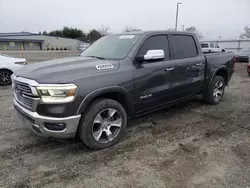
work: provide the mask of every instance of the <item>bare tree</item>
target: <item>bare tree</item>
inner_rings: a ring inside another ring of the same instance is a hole
[[[109,29],[110,31],[110,27],[106,25],[102,25],[100,29],[98,29],[98,32],[101,33],[102,36],[105,36],[110,34]]]
[[[98,31],[94,29],[92,29],[92,31],[91,29],[87,35],[88,40],[91,44],[92,43],[102,37],[102,34]]]
[[[192,26],[188,28],[187,27],[185,31],[194,33],[198,38],[199,39],[203,39],[204,37],[202,33],[197,29],[195,28],[197,27]]]
[[[244,28],[244,34],[243,32],[240,36],[241,39],[250,38],[250,27],[246,26]]]
[[[137,31],[141,31],[141,29],[130,27],[126,26],[124,30],[122,31],[125,32],[130,32]]]

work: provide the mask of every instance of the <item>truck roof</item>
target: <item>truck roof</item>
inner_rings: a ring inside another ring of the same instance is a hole
[[[154,30],[150,31],[138,31],[128,32],[116,34],[118,35],[122,34],[123,35],[143,35],[147,34],[145,35],[150,34],[186,34],[193,35],[193,33],[187,32],[175,31],[159,30]]]

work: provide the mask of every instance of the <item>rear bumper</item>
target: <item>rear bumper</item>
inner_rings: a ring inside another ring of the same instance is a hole
[[[14,99],[13,103],[18,115],[22,121],[26,126],[27,127],[35,133],[41,136],[47,137],[64,138],[70,138],[75,136],[81,116],[82,115],[77,115],[64,118],[58,118],[43,116],[40,115],[36,112],[32,112],[28,110],[23,107]],[[60,131],[54,130],[49,130],[49,129],[45,127],[45,123],[56,124],[62,124],[66,126],[67,127],[62,130],[58,130]]]

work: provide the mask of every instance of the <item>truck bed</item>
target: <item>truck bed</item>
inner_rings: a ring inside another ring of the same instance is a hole
[[[218,53],[214,53],[204,54],[206,61],[206,67],[207,65],[205,76],[206,78],[206,82],[210,82],[210,78],[214,77],[213,76],[213,73],[217,72],[215,71],[221,68],[226,67],[228,77],[227,84],[230,79],[234,71],[235,61],[235,56],[233,52],[220,52]]]

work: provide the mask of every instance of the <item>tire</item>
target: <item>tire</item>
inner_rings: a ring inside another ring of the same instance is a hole
[[[91,103],[86,111],[83,115],[81,119],[78,131],[79,136],[82,142],[89,148],[95,150],[99,150],[110,147],[117,143],[121,138],[123,134],[127,124],[127,116],[125,111],[122,105],[116,101],[109,99],[104,98],[102,99],[98,99]],[[108,133],[110,135],[112,132],[112,136],[108,137]],[[115,125],[117,126],[110,126]]]
[[[250,72],[248,72],[249,77],[250,76]]]
[[[222,51],[223,52],[225,52],[224,48]]]
[[[209,53],[211,53],[211,50],[209,50]]]
[[[11,79],[12,72],[8,70],[0,70],[0,85],[4,86],[9,85],[11,85],[12,82]]]
[[[215,105],[220,103],[224,95],[225,89],[225,81],[223,77],[219,76],[215,76],[210,86],[208,86],[207,90],[206,88],[203,94],[203,98],[205,102],[211,105]]]

